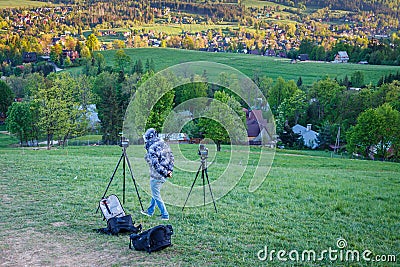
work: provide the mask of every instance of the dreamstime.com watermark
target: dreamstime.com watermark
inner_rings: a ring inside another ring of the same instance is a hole
[[[367,249],[361,251],[348,249],[346,240],[342,238],[337,240],[335,248],[329,247],[328,249],[318,250],[313,249],[300,251],[298,250],[280,250],[270,249],[266,246],[257,252],[257,258],[261,261],[304,262],[317,262],[321,261],[340,262],[376,262],[395,263],[397,260],[396,255],[390,254],[374,255],[372,251]]]

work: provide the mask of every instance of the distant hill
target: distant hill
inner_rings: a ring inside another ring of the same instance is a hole
[[[351,11],[374,11],[375,13],[384,14],[394,15],[398,17],[400,13],[400,0],[377,0],[373,1],[369,0],[292,0],[271,0],[271,2],[279,3],[289,5],[293,5],[304,4],[308,7],[316,7],[321,8],[328,7],[331,9],[335,9]]]
[[[155,70],[159,71],[174,65],[186,62],[197,61],[209,61],[228,65],[237,69],[250,77],[254,77],[255,74],[261,75],[265,75],[274,79],[281,77],[287,80],[292,80],[296,81],[302,76],[303,84],[310,85],[314,82],[328,76],[332,78],[344,79],[345,75],[351,76],[354,72],[359,71],[364,73],[366,84],[376,84],[381,77],[385,75],[394,74],[400,71],[400,66],[385,66],[352,64],[337,64],[322,62],[303,62],[295,64],[291,64],[289,59],[285,59],[276,57],[267,57],[244,54],[228,53],[215,53],[176,49],[150,48],[135,48],[131,49],[125,49],[126,54],[130,56],[133,61],[140,59],[143,63],[148,59],[153,59],[155,63]],[[101,51],[105,59],[107,65],[112,66],[114,60],[114,56],[117,50],[109,50],[105,51]],[[74,74],[81,73],[83,67],[75,67],[67,70]]]

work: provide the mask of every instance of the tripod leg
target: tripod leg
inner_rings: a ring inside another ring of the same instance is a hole
[[[125,173],[126,167],[126,154],[124,153],[125,156],[123,162],[123,204],[125,204],[125,193],[126,177],[126,171]]]
[[[205,207],[205,178],[204,173],[205,175],[205,171],[206,170],[202,169],[202,175],[203,189],[203,204]]]
[[[131,166],[130,162],[126,154],[126,151],[124,154],[126,161],[128,165],[129,170],[132,178],[132,182],[133,181],[136,192],[141,208],[142,211],[144,211],[144,210],[141,199],[139,193],[136,182],[134,178],[133,172]]]
[[[196,181],[199,174],[200,170],[202,166],[200,166],[197,172],[194,180],[191,186],[190,190],[186,199],[183,207],[182,210],[183,211],[186,205],[188,199],[190,195]]]
[[[102,197],[102,199],[104,198],[110,186],[112,181],[119,166],[121,161],[124,157],[124,153],[123,153],[120,158],[114,170],[109,182],[107,187]],[[98,212],[99,208],[99,206],[96,211],[96,213]]]
[[[208,185],[209,187],[210,192],[213,202],[216,213],[217,211],[217,209],[215,201],[213,195],[211,188],[211,186],[209,180],[207,169],[206,167],[205,172],[206,176]]]

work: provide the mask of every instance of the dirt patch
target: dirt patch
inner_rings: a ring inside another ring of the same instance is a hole
[[[55,227],[67,226],[69,225],[65,222],[55,222],[51,224],[51,225]]]
[[[26,229],[18,231],[9,231],[6,233],[2,233],[3,241],[0,246],[0,266],[97,266],[110,266],[114,265],[121,266],[169,266],[165,261],[165,255],[150,255],[144,252],[131,250],[128,248],[129,240],[129,236],[107,236],[111,242],[101,242],[105,238],[99,238],[100,234],[92,233],[78,237],[74,236],[45,233],[38,232],[33,229]],[[53,223],[52,225],[60,227],[65,226],[65,223]],[[160,252],[163,254],[169,252]]]

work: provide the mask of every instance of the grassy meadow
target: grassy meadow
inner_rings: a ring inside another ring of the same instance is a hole
[[[0,0],[0,8],[7,8],[26,7],[35,7],[49,5],[53,5],[48,3],[39,1],[23,0]]]
[[[95,211],[121,153],[120,146],[102,146],[68,147],[64,149],[38,150],[8,147],[14,140],[0,134],[0,166],[1,170],[0,189],[0,207],[2,211],[0,226],[0,265],[11,266],[224,266],[283,266],[281,261],[260,261],[256,254],[267,246],[269,250],[314,250],[337,249],[336,243],[339,238],[347,240],[347,249],[362,251],[368,249],[375,255],[396,255],[399,259],[400,237],[400,164],[393,163],[332,158],[328,152],[277,151],[270,173],[259,189],[251,194],[248,188],[259,150],[251,147],[250,159],[243,176],[232,190],[216,202],[218,213],[214,212],[212,204],[182,209],[177,206],[167,205],[171,218],[169,222],[173,227],[172,246],[160,252],[150,254],[128,250],[129,239],[127,235],[109,236],[92,231],[107,225]],[[125,209],[137,223],[142,223],[145,229],[163,223],[154,218],[143,217],[139,212],[140,208],[130,176],[127,176]],[[143,159],[144,151],[143,146],[131,146],[128,154],[137,180],[143,179],[147,181],[148,169]],[[288,261],[286,266],[377,266],[377,264],[363,261],[341,262],[324,260],[303,262]],[[217,153],[208,171],[211,181],[225,169],[231,150],[230,146],[223,146],[222,151]],[[170,183],[190,185],[196,174],[177,168]],[[172,146],[174,152],[181,151],[183,155],[191,160],[197,160],[197,146],[193,145]],[[117,194],[122,202],[122,169],[119,169],[107,194]],[[145,192],[147,183],[139,188],[144,207],[148,205],[150,198]],[[394,263],[385,263],[378,266],[398,266]],[[189,191],[185,189],[179,193],[185,197]],[[234,153],[240,153],[241,148],[236,146]],[[170,194],[165,186],[163,196]]]
[[[251,55],[228,53],[215,53],[175,49],[161,48],[135,48],[131,49],[125,49],[126,54],[132,59],[132,64],[140,58],[144,65],[147,59],[153,59],[155,63],[157,72],[171,66],[182,63],[194,61],[210,61],[228,65],[239,70],[249,77],[253,77],[256,72],[260,75],[265,75],[274,79],[281,77],[287,80],[292,80],[297,81],[301,75],[304,84],[310,85],[314,82],[327,76],[334,78],[343,79],[347,74],[349,78],[355,71],[363,71],[366,84],[376,84],[383,75],[400,71],[400,66],[385,66],[352,64],[338,64],[319,62],[300,62],[295,64],[291,64],[289,59]],[[106,64],[112,66],[114,63],[114,57],[116,50],[101,51],[105,58]],[[82,72],[82,67],[69,69],[69,71],[76,74]]]

